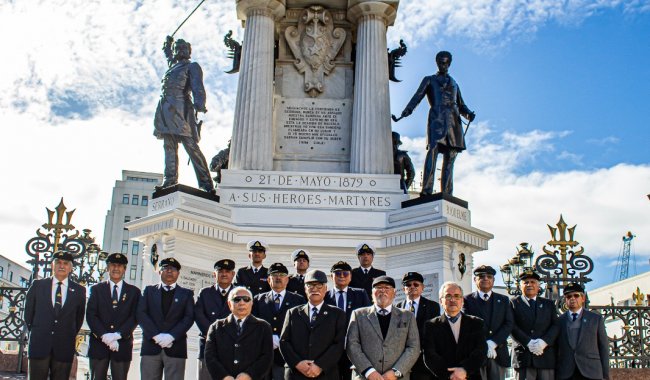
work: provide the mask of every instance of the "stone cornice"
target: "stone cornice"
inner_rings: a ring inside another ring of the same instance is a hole
[[[279,18],[284,16],[286,8],[286,0],[237,0],[236,7],[237,16],[239,20],[246,20],[249,16],[258,15],[266,15],[269,17]]]
[[[347,16],[349,21],[356,24],[362,17],[374,16],[383,19],[387,26],[393,25],[396,18],[398,1],[377,1],[373,0],[369,1],[365,0],[350,0]]]

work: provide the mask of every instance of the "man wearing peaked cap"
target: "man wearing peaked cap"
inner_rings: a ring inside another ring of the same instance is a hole
[[[340,261],[331,266],[331,277],[334,287],[327,292],[325,298],[326,303],[337,307],[346,312],[346,327],[349,322],[352,314],[352,311],[362,307],[366,307],[371,305],[370,299],[364,289],[357,288],[353,288],[349,286],[352,276],[351,274],[352,270],[351,266],[345,261]],[[351,376],[351,364],[347,356],[344,353],[339,361],[339,376],[341,380],[349,380]]]
[[[289,276],[289,282],[287,286],[287,290],[291,292],[297,293],[306,298],[306,295],[304,287],[304,276],[309,268],[310,262],[309,255],[310,255],[309,251],[302,249],[296,249],[291,255],[293,264],[296,270],[296,273]]]
[[[153,380],[161,380],[164,372],[164,379],[183,379],[187,354],[187,332],[192,326],[194,322],[194,312],[193,291],[177,284],[181,264],[174,258],[165,258],[160,263],[160,273],[161,283],[145,287],[137,309],[137,319],[142,329],[143,334],[140,366],[142,379]]]
[[[73,359],[75,355],[75,344],[76,336],[82,326],[86,302],[86,289],[80,285],[68,279],[73,267],[73,257],[68,251],[56,251],[52,257],[52,277],[34,280],[26,294],[24,316],[25,323],[29,332],[28,356],[29,360],[29,379],[68,379],[71,371]]]
[[[136,313],[141,291],[137,287],[123,281],[128,262],[127,256],[120,253],[113,253],[106,257],[108,280],[94,285],[90,289],[86,314],[86,320],[91,331],[88,353],[91,375],[91,379],[100,380],[106,380],[109,367],[110,368],[112,379],[121,380],[126,380],[132,358],[133,344],[133,332],[137,326],[136,319]]]
[[[273,336],[274,362],[269,379],[278,380],[284,380],[284,376],[285,362],[279,350],[280,336],[286,315],[288,310],[293,307],[306,304],[306,299],[297,294],[287,291],[288,275],[288,269],[281,263],[272,263],[269,268],[269,275],[268,280],[271,290],[267,292],[258,294],[254,297],[254,301],[252,313],[255,317],[265,320],[271,325]]]
[[[372,297],[372,283],[375,278],[386,274],[386,272],[382,270],[374,268],[372,264],[374,260],[375,250],[369,243],[361,243],[356,247],[356,251],[360,266],[352,271],[352,280],[350,284],[351,287],[360,288],[365,290],[369,297]]]
[[[213,276],[215,280],[215,284],[201,289],[194,308],[194,313],[195,321],[199,330],[199,355],[197,365],[197,380],[212,380],[205,361],[205,346],[209,328],[217,319],[221,319],[226,317],[231,313],[227,303],[228,295],[234,287],[232,283],[235,275],[235,264],[234,260],[228,259],[222,259],[215,262]]]
[[[540,289],[540,276],[531,268],[526,268],[519,277],[519,285],[523,295],[512,298],[510,301],[513,312],[514,322],[511,334],[513,339],[512,356],[513,356],[512,365],[516,372],[514,377],[521,379],[553,380],[555,376],[556,358],[556,341],[559,331],[556,308],[551,300],[538,296]]]
[[[505,380],[506,367],[510,367],[511,360],[508,350],[507,340],[512,330],[514,318],[508,297],[493,292],[496,270],[490,266],[482,265],[475,269],[473,273],[477,291],[464,296],[464,307],[463,311],[467,314],[481,318],[484,322],[484,331],[487,341],[488,351],[486,364],[480,369],[484,380]]]
[[[270,287],[268,283],[268,268],[264,267],[263,262],[266,257],[266,252],[268,249],[268,245],[261,240],[257,239],[248,242],[247,247],[249,252],[248,256],[250,261],[250,265],[238,269],[235,279],[235,285],[246,287],[255,295],[269,291]]]
[[[578,283],[569,283],[564,289],[563,294],[568,310],[559,317],[558,322],[559,326],[558,351],[558,356],[556,368],[556,376],[558,380],[573,379],[610,379],[609,372],[609,353],[608,340],[603,317],[583,308],[586,300],[584,287]]]
[[[440,305],[436,302],[428,299],[423,296],[424,288],[424,278],[419,272],[406,272],[402,278],[402,284],[406,299],[396,304],[398,308],[412,312],[416,317],[417,328],[421,343],[423,337],[424,329],[424,322],[440,315]],[[411,380],[425,380],[434,379],[431,373],[426,367],[424,363],[422,354],[420,354],[418,360],[411,370],[410,376]]]
[[[307,273],[305,277],[305,286],[308,297],[308,303],[303,306],[297,306],[290,309],[285,318],[280,340],[280,350],[287,364],[285,371],[285,379],[316,379],[339,380],[338,365],[339,360],[344,351],[346,324],[345,312],[324,302],[324,298],[327,291],[327,276],[323,271],[313,270]]]

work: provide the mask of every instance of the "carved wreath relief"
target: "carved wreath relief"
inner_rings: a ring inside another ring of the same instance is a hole
[[[346,36],[346,31],[341,28],[334,28],[332,14],[321,6],[311,6],[303,11],[300,17],[298,26],[289,26],[285,32],[285,38],[296,60],[294,64],[300,73],[304,75],[304,89],[312,98],[317,96],[324,91],[324,74],[329,74],[335,67],[333,61],[344,43]]]

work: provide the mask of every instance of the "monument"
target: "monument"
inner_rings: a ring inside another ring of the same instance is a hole
[[[399,0],[238,0],[233,3],[244,28],[233,128],[227,169],[222,170],[217,192],[218,202],[207,192],[179,185],[155,191],[147,216],[127,224],[131,238],[142,242],[147,265],[143,274],[143,283],[158,283],[157,262],[166,257],[176,257],[183,266],[179,283],[196,290],[211,283],[211,269],[214,262],[223,258],[235,258],[238,267],[247,264],[246,241],[260,238],[269,243],[266,262],[291,264],[290,253],[298,248],[310,250],[311,268],[325,270],[338,260],[357,263],[354,247],[363,240],[377,247],[374,264],[396,278],[408,271],[416,270],[424,275],[427,294],[436,294],[441,283],[452,279],[471,289],[471,277],[464,275],[466,267],[471,269],[473,253],[487,248],[492,235],[472,226],[467,202],[444,193],[410,200],[400,187],[400,176],[394,172],[389,95],[386,31],[395,22]],[[189,350],[197,350],[197,339],[189,338]]]

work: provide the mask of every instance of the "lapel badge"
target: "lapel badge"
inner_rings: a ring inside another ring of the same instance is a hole
[[[178,298],[175,298],[175,302],[178,302]]]
[[[500,299],[497,299],[497,303],[500,303],[501,302]]]
[[[329,312],[325,311],[324,310],[323,315],[327,315],[328,313]]]
[[[540,304],[539,307],[540,309],[543,308],[543,304]]]
[[[72,288],[70,288],[70,291],[72,292],[76,291]]]
[[[123,294],[122,299],[122,301],[125,301],[126,299],[126,294],[127,293]]]

